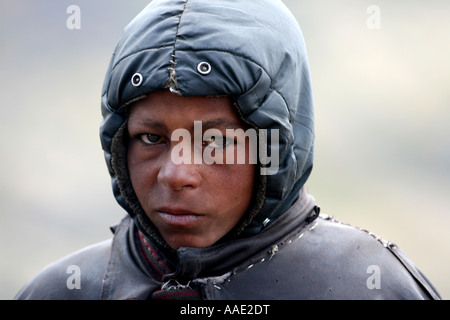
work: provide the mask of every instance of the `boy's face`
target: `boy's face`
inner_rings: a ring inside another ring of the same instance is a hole
[[[245,125],[238,117],[229,98],[225,97],[181,97],[166,90],[152,93],[131,107],[128,124],[129,141],[128,152],[128,166],[132,185],[143,209],[169,245],[174,249],[181,247],[206,247],[213,244],[231,230],[244,215],[251,202],[255,177],[255,165],[250,163],[249,158],[250,152],[257,152],[249,142],[244,145],[246,164],[231,163],[225,160],[225,152],[233,152],[236,160],[239,146],[243,140],[228,138],[226,129],[246,129]],[[211,135],[209,129],[218,129],[223,137]],[[211,155],[216,160],[223,157],[223,164],[204,160],[211,160]]]

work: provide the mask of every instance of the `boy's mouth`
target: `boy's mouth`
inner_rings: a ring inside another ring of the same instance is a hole
[[[188,226],[198,221],[203,215],[192,212],[188,210],[185,210],[181,208],[173,208],[163,207],[165,208],[160,208],[155,211],[161,219],[169,226]]]

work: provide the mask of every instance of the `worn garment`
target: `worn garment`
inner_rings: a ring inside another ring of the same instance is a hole
[[[47,267],[19,292],[15,299],[156,299],[165,295],[168,300],[171,294],[178,295],[177,289],[193,288],[200,291],[200,297],[195,293],[191,298],[230,300],[264,299],[439,299],[438,293],[420,272],[394,244],[382,240],[367,232],[341,223],[322,215],[317,218],[314,200],[308,196],[303,196],[279,219],[259,234],[243,239],[207,248],[184,248],[177,251],[177,267],[175,272],[162,275],[172,268],[168,267],[156,276],[138,251],[136,227],[129,215],[114,229],[114,238],[79,251]],[[75,264],[81,269],[81,289],[69,289],[67,285],[67,267]],[[373,267],[380,272],[378,279],[373,280]],[[158,265],[167,264],[161,260]]]
[[[165,275],[173,273],[175,269],[175,264],[164,256],[162,253],[162,249],[155,244],[151,239],[146,238],[144,234],[138,230],[136,228],[134,232],[140,260],[145,262],[145,266],[150,272],[150,276],[154,277],[157,281],[162,282]],[[149,299],[154,300],[201,300],[201,292],[199,288],[188,285],[183,285],[177,282],[172,285],[169,280],[168,282],[161,286],[161,290],[157,290],[149,296]]]

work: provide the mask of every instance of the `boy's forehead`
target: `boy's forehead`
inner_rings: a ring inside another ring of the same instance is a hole
[[[240,129],[244,127],[243,122],[235,119],[225,117],[218,115],[211,116],[206,116],[203,118],[198,118],[190,119],[186,118],[184,122],[185,123],[184,127],[188,126],[193,129],[196,123],[201,123],[202,129],[216,128],[223,129]],[[138,113],[135,117],[130,118],[129,126],[137,126],[145,128],[160,129],[166,130],[170,131],[168,125],[173,117],[168,116],[163,118],[155,117],[150,118],[145,116],[141,116],[140,117]]]
[[[205,96],[201,96],[185,97],[174,94],[167,91],[159,91],[151,93],[144,98],[132,104],[129,108],[129,120],[142,122],[144,124],[153,122],[157,119],[162,119],[183,118],[187,119],[198,118],[198,120],[207,121],[219,126],[241,126],[241,120],[234,106],[230,97],[226,96],[215,97]]]

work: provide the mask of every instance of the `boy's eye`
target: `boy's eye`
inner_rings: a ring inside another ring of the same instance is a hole
[[[140,139],[146,144],[152,145],[155,144],[159,143],[162,141],[162,137],[158,135],[152,134],[146,133],[148,134],[144,134],[140,135]]]
[[[204,140],[207,145],[208,146],[214,148],[224,148],[234,143],[234,141],[233,139],[221,136],[212,136],[208,138],[205,138]]]

